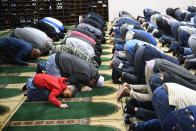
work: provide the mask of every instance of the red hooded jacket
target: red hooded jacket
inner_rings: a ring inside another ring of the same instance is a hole
[[[63,77],[57,77],[45,74],[38,74],[36,75],[35,75],[34,79],[34,83],[37,87],[42,88],[46,88],[51,91],[50,92],[48,99],[49,101],[58,106],[60,106],[62,104],[58,99],[57,101],[56,96],[60,95],[67,87],[66,82],[65,82],[67,79]]]

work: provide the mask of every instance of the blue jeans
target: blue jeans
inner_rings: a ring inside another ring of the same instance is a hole
[[[191,48],[184,47],[184,55],[191,55],[192,53],[192,52]]]
[[[182,21],[181,18],[182,11],[178,9],[176,12],[177,18],[178,21]]]
[[[61,76],[60,72],[56,65],[54,57],[56,54],[54,54],[50,56],[46,64],[46,70],[47,74],[58,77],[62,77]]]
[[[116,28],[118,29],[114,29],[114,38],[120,38],[121,37],[120,34],[120,29]]]
[[[168,92],[162,87],[164,86],[161,86],[157,88],[153,93],[152,101],[153,103],[154,108],[156,112],[157,116],[160,119],[155,119],[141,123],[138,123],[136,129],[136,131],[161,131],[161,126],[163,122],[164,121],[166,116],[171,112],[175,110],[174,107],[169,105],[168,98]]]
[[[171,112],[175,110],[175,108],[174,107],[169,105],[168,96],[168,92],[162,87],[164,86],[161,86],[157,88],[153,93],[152,99],[153,105],[155,109],[157,115],[160,120],[161,124],[162,123],[167,115]]]
[[[137,123],[136,126],[136,131],[161,131],[162,130],[161,125],[159,119],[154,119],[141,123]]]
[[[48,100],[48,99],[50,92],[48,89],[44,88],[40,88],[35,85],[33,80],[33,76],[32,78],[29,78],[26,86],[27,88],[27,100],[31,101],[35,101]]]
[[[186,108],[181,109],[171,112],[164,121],[163,124],[163,131],[169,131],[173,130],[178,131],[195,131],[196,129],[196,106],[189,106]],[[190,114],[192,115],[193,119],[190,118]]]
[[[185,25],[179,22],[173,22],[171,26],[171,31],[173,36],[176,40],[177,42],[179,38],[178,37],[178,32],[177,34],[178,28],[179,27]]]
[[[124,46],[125,45],[116,43],[114,49],[115,47],[115,50],[119,51],[123,51],[124,50]]]
[[[44,61],[40,61],[37,65],[36,73],[43,73],[43,71],[46,71],[46,62]]]
[[[190,47],[188,45],[188,40],[190,36],[191,35],[187,34],[189,33],[184,30],[179,30],[178,34],[179,32],[179,36],[177,37],[179,37],[179,41],[182,45],[182,46],[186,47]]]

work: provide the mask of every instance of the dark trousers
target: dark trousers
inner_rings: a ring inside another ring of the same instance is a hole
[[[138,80],[136,75],[128,73],[125,72],[122,77],[122,81],[125,82],[126,82],[130,84],[137,84],[137,80]]]
[[[175,129],[177,131],[182,131],[180,130],[187,131],[195,131],[196,129],[196,125],[195,127],[196,121],[196,106],[187,106],[189,107],[185,108],[174,111],[167,116],[163,123],[163,131],[169,131],[173,129]]]
[[[33,85],[32,83],[33,86],[28,86],[27,89],[28,89],[27,94],[28,97],[27,100],[32,101],[37,101],[48,100],[48,99],[50,92],[48,89],[44,88],[40,88],[36,86],[35,85],[33,81],[32,80]]]
[[[135,116],[141,120],[146,121],[153,119],[156,119],[157,118],[156,114],[152,105],[152,101],[139,101],[137,100],[134,106],[137,107],[138,107],[138,111],[137,111]]]

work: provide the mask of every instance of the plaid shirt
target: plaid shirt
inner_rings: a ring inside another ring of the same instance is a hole
[[[69,46],[63,45],[58,45],[55,47],[55,51],[58,52],[65,52],[73,55],[78,57],[79,58],[86,60],[91,63],[95,65],[97,68],[98,66],[98,65],[96,61],[85,52],[80,49]]]

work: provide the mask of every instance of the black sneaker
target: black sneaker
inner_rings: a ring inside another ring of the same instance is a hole
[[[180,46],[178,46],[174,49],[173,54],[173,56],[176,56],[177,52],[180,50]]]
[[[191,63],[187,63],[184,65],[184,69],[185,67],[188,71],[189,70],[192,68],[192,64]]]
[[[171,42],[169,49],[166,53],[170,53],[170,52],[174,51],[176,45],[174,44],[176,43]]]
[[[27,90],[26,84],[27,85],[26,83],[22,88],[22,92],[23,91]]]
[[[137,100],[135,99],[131,99],[126,105],[124,108],[123,112],[131,115],[132,116],[136,115],[135,114],[135,113],[134,109],[137,103]]]
[[[126,113],[124,113],[124,120],[125,124],[131,124],[131,122],[132,122],[130,118],[131,118],[131,115]]]
[[[136,123],[134,122],[130,124],[129,131],[135,131],[136,129]]]
[[[184,62],[185,58],[183,58],[183,54],[180,54],[177,59],[180,64],[184,64]]]
[[[122,71],[118,68],[116,68],[112,70],[112,77],[114,84],[120,84],[119,78],[122,76]]]
[[[176,55],[177,55],[177,58],[180,54],[184,54],[184,49],[181,45],[180,48]]]

